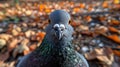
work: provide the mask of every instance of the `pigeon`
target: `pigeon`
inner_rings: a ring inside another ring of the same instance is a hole
[[[22,58],[19,62],[16,67],[89,67],[87,60],[80,54],[75,50],[74,49],[72,43],[73,38],[72,35],[74,31],[72,27],[69,23],[70,19],[71,19],[69,13],[63,10],[56,10],[52,12],[51,13],[49,16],[49,20],[50,18],[49,22],[50,22],[48,26],[47,26],[45,30],[46,32],[46,34],[43,40],[42,41],[41,45],[32,52]]]

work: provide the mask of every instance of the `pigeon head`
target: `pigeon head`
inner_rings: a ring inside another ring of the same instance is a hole
[[[54,11],[49,15],[50,23],[46,29],[46,32],[49,38],[53,38],[51,40],[55,39],[54,40],[54,41],[57,40],[57,41],[64,40],[64,39],[68,40],[72,39],[73,28],[72,27],[69,23],[70,19],[70,16],[68,12],[61,10],[56,10]]]
[[[57,10],[53,11],[49,16],[49,20],[50,18],[51,23],[56,24],[56,23],[59,24],[68,24],[69,20],[70,20],[70,16],[68,12],[61,10]]]

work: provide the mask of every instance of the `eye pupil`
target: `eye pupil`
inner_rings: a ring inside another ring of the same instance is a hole
[[[62,27],[61,31],[65,30],[63,29]]]

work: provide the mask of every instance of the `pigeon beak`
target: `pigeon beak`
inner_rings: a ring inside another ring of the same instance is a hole
[[[55,32],[55,34],[58,40],[61,40],[62,36],[62,31],[58,28]]]

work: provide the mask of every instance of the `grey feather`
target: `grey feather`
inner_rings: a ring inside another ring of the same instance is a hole
[[[73,46],[71,42],[73,38],[72,39],[73,29],[72,27],[69,23],[70,19],[70,15],[66,12],[62,10],[57,10],[53,12],[52,12],[49,17],[51,22],[46,28],[46,34],[40,46],[34,51],[23,58],[22,59],[18,64],[17,67],[89,67],[88,63],[87,62],[84,57],[77,52],[73,49]],[[60,37],[60,39],[58,38],[56,37]],[[62,36],[57,36],[60,35]],[[62,23],[62,27],[61,25]],[[57,33],[59,34],[56,34]]]

